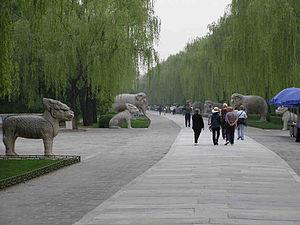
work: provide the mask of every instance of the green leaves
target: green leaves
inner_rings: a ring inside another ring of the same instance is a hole
[[[171,104],[175,102],[183,103],[187,99],[192,98],[196,101],[204,101],[209,98],[215,101],[229,101],[232,93],[237,92],[244,94],[256,94],[268,99],[285,87],[294,86],[300,86],[299,66],[300,62],[300,34],[299,30],[300,22],[299,16],[300,10],[300,3],[296,0],[268,0],[264,1],[258,0],[233,0],[230,12],[219,19],[218,23],[209,24],[209,32],[207,36],[196,39],[186,45],[184,51],[170,57],[156,68],[147,77],[148,81],[145,89],[150,92],[150,101],[159,104]]]

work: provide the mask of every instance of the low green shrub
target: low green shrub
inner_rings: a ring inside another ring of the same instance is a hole
[[[140,116],[142,117],[137,117],[132,119],[131,122],[132,129],[133,128],[148,128],[150,126],[151,120],[148,118],[144,116]],[[121,125],[122,128],[127,128],[127,122]]]
[[[249,126],[255,127],[263,129],[281,129],[282,127],[282,122],[281,117],[277,116],[269,116],[269,120],[271,121],[264,121],[266,122],[259,121],[260,119],[260,115],[253,114],[249,114],[248,117],[247,122]]]
[[[101,115],[99,118],[98,124],[99,126],[97,127],[102,128],[109,128],[109,122],[114,115],[116,115],[116,113],[114,112],[109,112],[104,115]]]

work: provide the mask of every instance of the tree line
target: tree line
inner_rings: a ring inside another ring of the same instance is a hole
[[[188,99],[203,102],[208,99],[220,102],[229,101],[231,94],[236,92],[247,95],[259,95],[268,100],[281,90],[287,87],[300,87],[300,0],[233,0],[226,12],[217,22],[209,25],[209,31],[206,36],[194,40],[186,45],[184,49],[176,55],[172,55],[148,72],[145,76],[140,79],[139,88],[147,93],[152,104],[161,104],[183,103]]]
[[[97,113],[106,111],[110,107],[113,97],[119,93],[136,90],[140,66],[150,66],[157,61],[157,55],[153,47],[153,43],[158,37],[160,25],[159,20],[154,14],[153,5],[153,0],[70,0],[1,0],[0,7],[0,40],[0,101],[3,111],[5,105],[24,105],[25,109],[33,111],[40,105],[42,97],[48,97],[58,99],[68,104],[75,112],[75,122],[82,116],[84,125],[89,125],[96,121]],[[75,129],[78,123],[74,123]]]

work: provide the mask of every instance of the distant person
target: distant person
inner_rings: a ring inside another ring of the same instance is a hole
[[[237,122],[237,126],[238,136],[237,140],[244,140],[244,132],[246,124],[247,115],[245,111],[245,109],[243,105],[242,106],[241,104],[240,109],[237,113],[238,120]]]
[[[185,125],[186,127],[190,127],[191,115],[192,109],[190,105],[191,104],[187,104],[185,108]]]
[[[234,143],[234,136],[235,130],[237,123],[238,118],[236,113],[232,107],[228,107],[227,110],[227,112],[225,116],[226,126],[226,130],[227,140],[225,144],[226,145],[228,145],[230,143],[232,146]]]
[[[210,126],[212,133],[213,144],[216,145],[218,145],[218,142],[220,134],[221,121],[220,110],[218,107],[214,107],[212,111],[212,113],[210,117],[209,116],[208,125]]]
[[[200,111],[199,109],[195,109],[195,112],[193,116],[192,117],[192,128],[194,132],[194,144],[195,146],[198,145],[198,140],[201,133],[201,130],[204,129],[204,124],[202,116],[200,115]]]
[[[228,107],[227,103],[223,103],[223,109],[221,111],[221,124],[222,136],[223,140],[226,140],[227,142],[226,133],[226,123],[225,116],[227,112],[227,107]]]
[[[172,112],[174,116],[176,113],[176,111],[177,107],[175,106],[174,105]]]
[[[163,110],[163,109],[162,105],[159,105],[158,110],[160,116],[161,114]]]
[[[297,128],[296,141],[296,142],[300,142],[300,122],[298,118]]]

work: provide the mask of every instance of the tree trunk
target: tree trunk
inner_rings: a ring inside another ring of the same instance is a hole
[[[82,89],[80,93],[80,104],[83,117],[83,125],[85,126],[89,126],[97,122],[96,102],[96,101],[93,95],[90,87],[86,87]]]
[[[78,90],[76,84],[77,82],[75,80],[71,80],[70,82],[70,86],[71,86],[69,91],[69,95],[71,110],[73,110],[74,114],[74,117],[72,121],[72,125],[73,129],[78,129],[78,113],[77,106],[76,101],[77,103]]]

